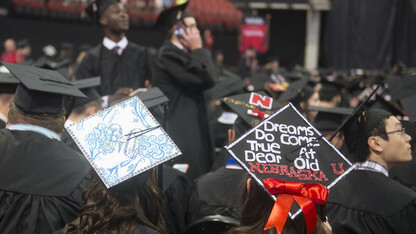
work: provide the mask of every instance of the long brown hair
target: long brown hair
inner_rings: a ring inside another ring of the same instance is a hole
[[[247,190],[247,185],[243,193],[242,198],[240,227],[234,228],[227,232],[227,234],[277,234],[277,230],[273,228],[267,230],[263,230],[266,225],[270,214],[274,205],[274,201],[266,191],[252,179],[250,186],[250,191]],[[298,234],[307,233],[306,224],[303,213],[301,213],[292,220],[289,216],[281,233],[294,233]],[[320,217],[323,211],[322,207],[317,207],[317,225],[315,233],[320,234],[328,233],[324,228]],[[242,180],[245,185],[248,178],[247,176]]]
[[[79,221],[78,219],[76,223],[67,225],[64,233],[72,234],[79,233],[131,233],[134,229],[137,223],[147,226],[161,233],[166,233],[164,221],[162,217],[162,198],[161,193],[157,186],[157,169],[152,169],[145,182],[135,190],[128,192],[118,192],[107,189],[97,174],[93,171],[92,173],[90,186],[84,194],[84,199],[87,203],[81,208]]]

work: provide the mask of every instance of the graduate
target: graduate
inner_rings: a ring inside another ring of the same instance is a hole
[[[153,84],[161,89],[169,99],[167,114],[167,131],[174,141],[182,151],[182,155],[173,161],[173,163],[189,164],[187,174],[192,180],[209,171],[211,167],[214,151],[214,143],[209,128],[207,112],[207,104],[204,95],[204,91],[215,85],[214,77],[215,72],[210,52],[202,47],[202,41],[195,18],[189,15],[186,9],[188,2],[165,10],[161,12],[154,26],[167,32],[167,39],[160,48],[156,57],[153,75]]]
[[[84,203],[82,199],[82,193],[88,185],[89,181],[88,171],[91,169],[86,159],[60,141],[60,136],[64,127],[66,109],[63,100],[72,97],[86,97],[59,73],[54,71],[20,65],[3,63],[13,76],[20,81],[8,114],[7,128],[0,130],[0,202],[0,233],[50,233],[61,228],[76,217],[80,208]]]
[[[388,177],[390,170],[394,165],[412,160],[410,143],[411,138],[405,131],[400,121],[389,112],[381,109],[373,108],[368,111],[364,109],[357,112],[346,126],[344,130],[345,139],[348,149],[352,156],[356,168],[331,189],[328,199],[327,208],[329,220],[334,232],[339,233],[414,233],[416,226],[414,221],[416,217],[416,193]]]
[[[76,79],[83,79],[97,76],[101,76],[101,85],[98,91],[103,97],[103,108],[107,107],[113,101],[126,97],[135,89],[145,87],[146,80],[150,80],[149,68],[146,57],[147,53],[145,48],[129,41],[125,35],[129,27],[129,17],[125,8],[118,0],[97,0],[92,2],[86,10],[87,15],[91,17],[95,23],[101,25],[105,35],[102,43],[88,51],[86,55],[78,67],[76,74]]]

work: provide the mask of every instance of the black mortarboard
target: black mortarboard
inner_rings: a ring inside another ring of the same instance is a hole
[[[21,82],[18,86],[15,93],[14,100],[15,105],[24,112],[29,113],[42,114],[40,113],[56,114],[60,112],[64,106],[64,97],[86,97],[83,93],[66,79],[60,73],[56,71],[21,65],[7,63],[3,62],[2,64],[8,69],[13,76]]]
[[[318,111],[318,113],[313,124],[315,128],[322,132],[329,131],[335,131],[342,124],[345,117],[349,115],[353,112],[353,108],[342,108],[338,107],[334,108],[329,108],[312,106],[307,109],[313,111]]]
[[[385,110],[389,112],[393,115],[399,118],[399,119],[406,115],[406,114],[401,106],[395,101],[388,101],[384,98],[389,96],[387,95],[383,96],[379,95],[376,95],[376,97],[374,101],[370,101],[368,104],[369,109],[376,108],[382,109]]]
[[[280,107],[273,98],[269,97],[265,92],[253,92],[249,93],[246,93],[223,98],[222,101],[234,111],[249,124],[253,127],[260,123],[262,120],[272,114]]]
[[[0,94],[4,93],[8,93],[11,94],[15,93],[17,87],[20,82],[8,71],[6,67],[2,66],[0,66]]]
[[[115,105],[130,98],[131,98],[131,96],[137,96],[143,103],[147,108],[155,107],[155,106],[168,102],[169,100],[164,94],[158,87],[154,87],[150,89],[143,89],[143,91],[137,92],[138,93],[132,95],[129,97],[118,100],[109,104],[112,106]]]
[[[401,104],[409,118],[411,122],[416,122],[416,104],[415,106],[416,100],[416,75],[408,75],[403,77],[391,77],[387,80],[388,86],[391,96],[393,100],[399,100]]]
[[[298,196],[308,199],[312,199],[307,195],[310,187],[314,187],[318,199],[313,202],[320,204],[325,204],[328,190],[350,171],[354,168],[351,163],[302,116],[292,104],[287,104],[258,125],[247,132],[238,139],[226,147],[234,159],[250,174],[252,178],[268,192],[272,198],[276,200],[275,206],[283,209],[275,211],[284,217],[280,218],[285,221],[288,214],[292,219],[300,212],[298,204],[292,200],[293,196]],[[310,210],[306,209],[303,210],[305,217],[310,216],[315,209]],[[267,222],[266,229],[276,224]],[[284,228],[276,226],[278,230]]]
[[[291,83],[290,84],[286,91],[282,93],[279,97],[277,101],[279,103],[290,101],[296,98],[301,97],[306,99],[310,97],[313,93],[314,92],[313,88],[308,86],[308,82],[309,80],[305,78],[299,78],[301,79],[295,81]]]
[[[114,4],[118,4],[121,2],[118,0],[94,0],[85,10],[85,12],[94,22],[98,24],[100,18],[105,11],[108,7]]]
[[[93,77],[95,78],[82,79],[71,82],[87,96],[86,98],[76,98],[74,105],[74,108],[79,107],[86,104],[90,102],[101,98],[95,87],[99,86],[101,83],[101,78],[99,77]]]
[[[229,77],[226,78],[221,82],[217,84],[213,87],[210,89],[206,91],[206,95],[212,100],[214,100],[237,93],[242,91],[246,85],[242,79],[238,76],[237,75]]]
[[[79,48],[79,51],[86,51],[90,49],[91,47],[91,45],[87,44],[81,44]]]
[[[188,5],[189,1],[186,2],[186,3],[179,5],[174,6],[170,8],[168,8],[162,11],[159,15],[154,25],[155,28],[158,28],[164,31],[168,31],[172,26],[181,21],[185,18],[190,16],[188,12],[186,9]]]

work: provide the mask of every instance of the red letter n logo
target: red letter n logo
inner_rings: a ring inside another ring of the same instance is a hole
[[[263,108],[267,109],[271,109],[273,100],[272,98],[265,96],[263,96],[259,94],[252,92],[250,98],[249,103],[253,105],[260,106]]]

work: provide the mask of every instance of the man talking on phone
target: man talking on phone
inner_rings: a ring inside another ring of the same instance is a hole
[[[184,4],[175,6],[167,9],[161,12],[156,22],[155,26],[167,32],[167,39],[160,48],[156,57],[153,78],[153,84],[159,87],[162,91],[169,99],[166,122],[167,132],[178,146],[183,155],[176,158],[171,164],[185,164],[186,173],[192,180],[209,171],[211,166],[214,153],[213,141],[211,135],[208,123],[206,104],[204,96],[204,91],[214,85],[214,66],[211,60],[211,56],[210,52],[202,47],[202,41],[195,17],[190,16],[186,9],[188,2]]]

